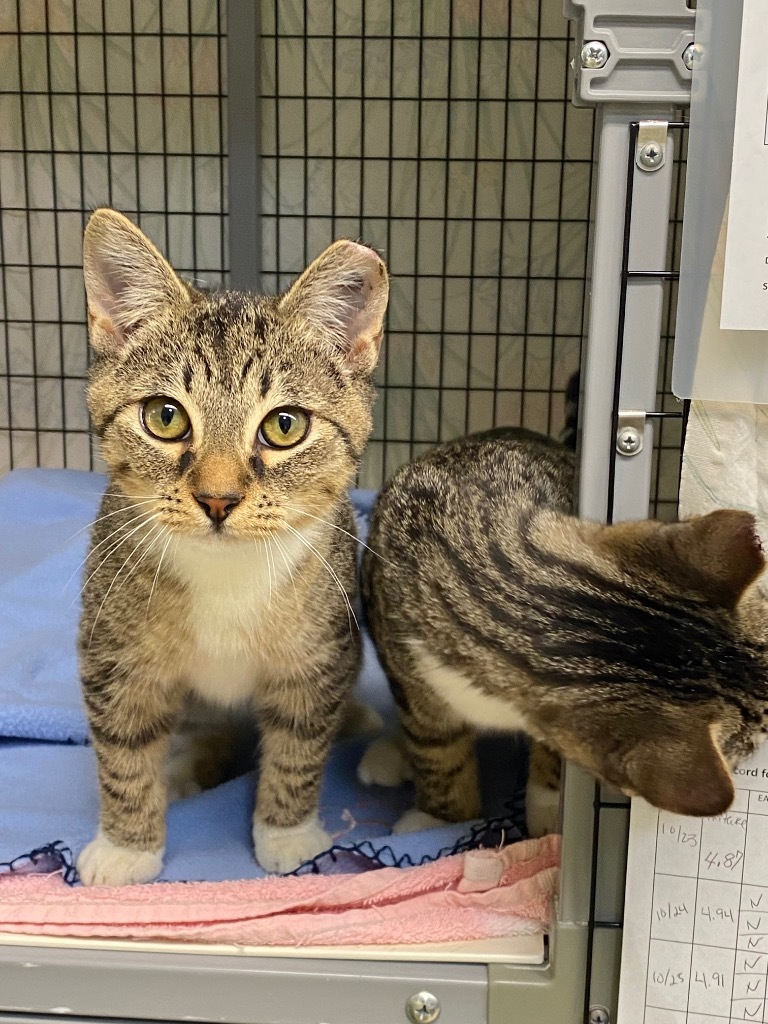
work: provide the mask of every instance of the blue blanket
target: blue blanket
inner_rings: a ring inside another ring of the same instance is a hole
[[[21,854],[57,841],[75,856],[96,830],[98,800],[94,759],[80,698],[75,645],[83,562],[87,552],[88,524],[94,519],[105,481],[101,475],[71,471],[15,471],[0,482],[0,868]],[[415,864],[468,844],[475,845],[519,838],[523,820],[520,787],[524,751],[513,739],[496,737],[481,743],[485,814],[494,818],[492,824],[466,824],[395,837],[390,834],[391,825],[413,801],[410,787],[369,789],[357,783],[355,769],[365,742],[355,739],[338,742],[326,772],[320,816],[336,843],[334,856],[319,859],[310,867],[326,872],[345,864],[353,870],[384,864]],[[214,880],[255,877],[263,873],[253,861],[249,832],[255,780],[251,773],[203,794],[176,803],[169,809],[167,858],[164,880]],[[388,688],[367,637],[365,663],[360,684],[361,697],[392,719]],[[370,492],[352,492],[361,531],[365,534],[372,498]],[[348,852],[355,851],[356,863],[351,863]]]

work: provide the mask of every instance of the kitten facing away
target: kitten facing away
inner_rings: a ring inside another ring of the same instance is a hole
[[[444,444],[399,470],[381,492],[373,513],[368,550],[363,561],[363,595],[372,634],[398,708],[407,760],[402,771],[385,756],[393,750],[377,740],[359,766],[362,781],[392,784],[400,773],[415,778],[417,811],[408,813],[398,828],[421,827],[431,819],[464,820],[478,816],[479,803],[474,745],[475,730],[521,730],[534,739],[529,787],[529,828],[539,833],[555,826],[559,754],[630,795],[641,795],[658,808],[691,815],[714,815],[728,808],[735,793],[728,768],[753,751],[765,736],[768,689],[765,606],[753,584],[765,565],[751,514],[726,510],[672,525],[649,521],[604,526],[572,516],[573,456],[561,445],[525,431],[501,429]]]
[[[355,527],[347,492],[371,429],[372,375],[377,359],[388,292],[386,267],[373,249],[340,240],[324,252],[282,297],[257,297],[230,291],[205,295],[184,284],[149,240],[124,216],[105,208],[94,213],[84,233],[84,268],[93,359],[88,388],[89,409],[109,475],[86,566],[79,642],[83,693],[98,764],[101,827],[77,861],[85,884],[124,884],[149,880],[160,873],[164,851],[169,752],[186,708],[200,734],[221,709],[246,708],[256,715],[260,729],[260,773],[253,829],[256,858],[267,871],[289,871],[330,844],[316,817],[319,787],[330,744],[341,724],[360,661],[360,641],[351,605],[355,592]],[[174,772],[185,756],[177,750]]]

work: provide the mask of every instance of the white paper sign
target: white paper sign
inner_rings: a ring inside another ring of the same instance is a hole
[[[745,330],[768,330],[768,0],[743,0],[743,16],[730,195],[720,327],[724,329]]]
[[[736,799],[728,812],[712,819],[698,819],[659,812],[638,798],[632,802],[618,1024],[733,1024],[737,1021],[768,1021],[768,743],[735,773]]]

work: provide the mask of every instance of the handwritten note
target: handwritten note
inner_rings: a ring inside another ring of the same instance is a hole
[[[764,0],[743,0],[743,16],[735,126],[721,314],[721,328],[739,330],[767,330],[768,326],[768,62],[768,2]]]
[[[618,1024],[733,1024],[738,1021],[768,1022],[768,744],[735,771],[736,799],[729,811],[715,818],[695,819],[660,812],[638,798],[632,804]]]

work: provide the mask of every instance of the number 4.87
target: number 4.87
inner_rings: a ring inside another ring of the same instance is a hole
[[[742,851],[733,851],[725,853],[720,853],[716,851],[710,851],[705,858],[705,863],[710,870],[716,868],[723,868],[727,870],[732,871],[736,869],[743,859],[744,855]]]

